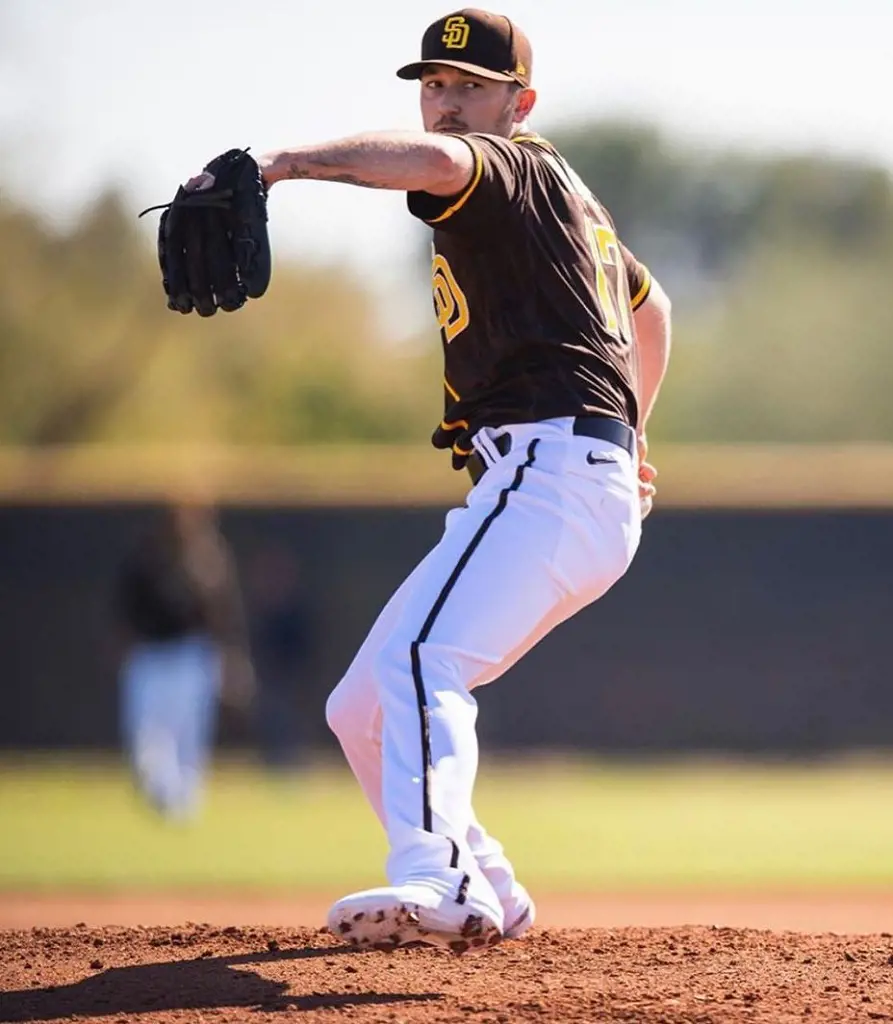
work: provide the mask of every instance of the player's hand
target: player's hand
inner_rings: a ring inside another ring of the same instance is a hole
[[[651,512],[653,505],[653,501],[656,494],[656,488],[653,481],[657,475],[657,471],[654,466],[648,463],[642,463],[639,467],[639,494],[641,514],[643,519]]]
[[[658,474],[656,468],[647,462],[648,446],[647,439],[644,434],[640,434],[637,439],[638,457],[638,471],[640,507],[642,519],[646,518],[653,508],[653,501],[656,494],[656,488],[653,482]]]
[[[212,187],[215,183],[215,178],[213,174],[204,171],[199,174],[190,178],[184,186],[185,191],[189,192],[198,191],[203,191]]]
[[[282,178],[282,161],[277,161],[278,153],[275,151],[257,157],[257,161],[264,183],[268,190]]]

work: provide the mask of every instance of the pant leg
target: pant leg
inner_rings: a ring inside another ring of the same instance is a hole
[[[176,731],[171,721],[172,694],[167,644],[145,643],[133,646],[123,661],[120,675],[121,719],[123,739],[137,786],[153,804],[163,811],[175,801],[179,785],[179,773],[176,744]]]
[[[467,844],[477,864],[501,901],[506,905],[513,899],[516,880],[515,870],[501,843],[486,830],[473,811],[466,838]],[[474,681],[473,688],[489,684],[506,672],[526,653],[558,625],[577,611],[576,601],[566,600],[557,606],[551,615],[547,616],[524,642],[508,654],[492,671]]]
[[[177,806],[184,812],[194,811],[201,797],[215,732],[221,681],[222,659],[218,645],[206,637],[191,637],[183,640],[172,654],[171,674],[174,685],[171,695],[171,721],[176,736],[178,776]]]
[[[338,738],[346,758],[366,797],[384,827],[385,822],[382,797],[381,712],[374,669],[379,648],[397,620],[413,589],[413,582],[420,574],[420,566],[393,595],[360,648],[347,671],[328,699],[326,710],[328,724]],[[472,811],[466,842],[471,853],[500,898],[510,900],[515,880],[514,869],[501,844],[485,830]],[[575,610],[573,601],[565,601],[557,608],[552,616],[542,621],[535,632],[497,664],[487,668],[470,686],[477,687],[494,681],[511,668],[521,656]]]
[[[189,813],[198,805],[215,726],[220,678],[220,654],[216,647],[204,638],[188,638],[136,645],[126,658],[121,671],[121,713],[123,734],[138,786],[161,811],[172,814]]]
[[[611,465],[588,466],[585,455],[603,445],[558,433],[520,448],[494,466],[472,493],[467,507],[452,514],[444,536],[415,576],[410,597],[399,610],[372,666],[382,710],[382,803],[390,846],[388,877],[397,881],[475,862],[467,839],[474,822],[471,798],[477,767],[476,704],[469,691],[477,682],[495,673],[513,654],[517,658],[544,633],[544,626],[585,606],[611,586],[627,567],[638,540],[635,474],[630,458],[611,445]]]
[[[374,668],[375,660],[381,647],[393,628],[409,599],[426,562],[426,558],[405,580],[384,607],[342,679],[329,696],[326,706],[327,723],[338,739],[347,760],[365,795],[379,819],[384,826],[384,813],[381,790],[381,710]]]

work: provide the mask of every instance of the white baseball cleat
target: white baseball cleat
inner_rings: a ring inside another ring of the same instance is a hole
[[[504,939],[517,939],[523,936],[534,924],[536,913],[535,904],[528,891],[519,883],[515,883],[513,887],[511,897],[502,903],[505,923],[504,932]]]
[[[413,943],[420,943],[442,947],[457,954],[485,950],[501,941],[503,921],[501,908],[481,901],[469,892],[461,891],[462,902],[457,902],[457,886],[446,886],[442,880],[425,879],[358,892],[337,901],[329,911],[327,923],[330,933],[357,948],[390,950]]]

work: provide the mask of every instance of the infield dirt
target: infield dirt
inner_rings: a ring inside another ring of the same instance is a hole
[[[893,937],[888,933],[849,935],[778,932],[722,927],[535,929],[529,936],[480,954],[457,957],[436,950],[412,949],[389,953],[353,953],[322,930],[189,924],[181,927],[94,927],[11,929],[0,934],[0,1022],[98,1020],[123,1024],[134,1021],[278,1021],[291,1016],[302,1021],[509,1024],[516,1022],[616,1022],[624,1024],[718,1024],[722,1022],[861,1022],[893,1019]]]

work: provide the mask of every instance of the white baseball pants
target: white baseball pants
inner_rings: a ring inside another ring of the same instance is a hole
[[[409,576],[387,604],[327,704],[327,718],[358,781],[387,832],[390,849],[386,873],[391,884],[438,875],[447,867],[462,867],[474,882],[482,870],[499,895],[509,890],[515,878],[501,847],[477,822],[471,803],[478,762],[476,703],[470,691],[499,677],[554,627],[605,593],[626,571],[638,547],[641,530],[636,459],[612,443],[573,434],[571,417],[480,431],[473,442],[490,467],[470,493],[465,507],[449,511],[442,539]],[[511,452],[501,457],[491,441],[505,432],[512,435]]]
[[[221,675],[221,656],[217,645],[205,636],[194,635],[168,641],[139,643],[130,649],[120,668],[120,713],[124,741],[138,786],[160,811],[171,816],[188,816],[197,810],[214,735]]]

